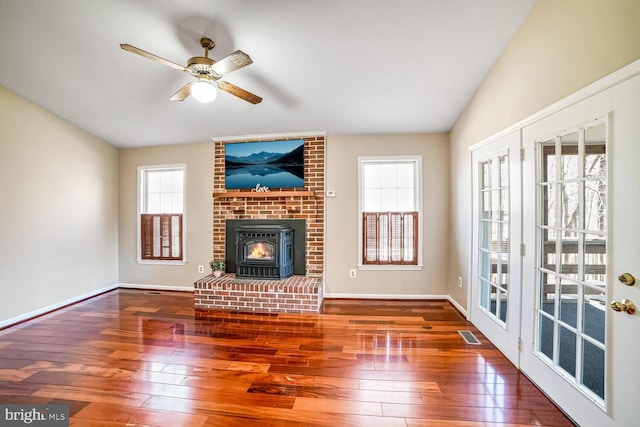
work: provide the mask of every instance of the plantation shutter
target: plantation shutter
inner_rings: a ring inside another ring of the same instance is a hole
[[[141,238],[142,242],[141,255],[141,259],[170,260],[182,260],[182,214],[141,214]]]
[[[417,265],[418,223],[418,212],[363,212],[363,219],[363,265]]]

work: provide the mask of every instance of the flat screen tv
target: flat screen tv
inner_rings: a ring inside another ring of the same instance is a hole
[[[304,139],[295,140],[281,140],[254,142],[230,143],[225,144],[225,189],[254,189],[258,187],[281,188],[304,188]]]

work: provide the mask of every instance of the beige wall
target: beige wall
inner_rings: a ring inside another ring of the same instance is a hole
[[[469,147],[622,67],[640,58],[640,0],[539,0],[499,60],[494,66],[451,132],[451,207],[452,217],[449,259],[448,292],[461,306],[466,306],[471,234],[470,221],[471,188]],[[462,275],[465,286],[459,289],[456,284],[458,275]]]
[[[118,151],[115,147],[82,130],[57,116],[0,86],[0,199],[2,203],[0,222],[2,229],[0,236],[0,323],[112,286],[117,282],[118,271],[117,258],[117,220]]]
[[[165,286],[192,290],[194,281],[210,273],[209,263],[213,250],[213,215],[212,211],[213,167],[214,144],[210,141],[201,143],[120,150],[119,245],[119,279],[121,283],[137,285]],[[186,221],[186,265],[153,265],[137,264],[137,170],[139,166],[163,165],[164,164],[186,164],[186,207],[185,211]],[[197,265],[204,265],[206,274],[198,273]]]
[[[449,159],[448,138],[445,134],[423,135],[376,135],[328,136],[327,143],[326,189],[336,191],[336,198],[326,198],[326,258],[325,293],[332,295],[365,297],[369,295],[395,297],[441,296],[447,293],[446,281],[448,245],[449,201],[449,187],[448,164]],[[355,279],[349,278],[349,269],[357,268],[358,259],[358,156],[421,155],[423,174],[423,214],[424,268],[420,271],[358,271]]]
[[[449,157],[447,135],[386,135],[332,136],[327,139],[327,189],[334,189],[339,197],[327,199],[326,240],[326,292],[335,294],[405,296],[446,295],[446,281],[449,191],[448,163]],[[212,251],[213,228],[212,191],[214,143],[209,142],[200,144],[179,145],[120,150],[119,282],[136,285],[181,287],[192,289],[194,281],[204,276],[197,272],[197,264],[204,264],[207,271]],[[357,156],[390,155],[423,155],[424,221],[424,269],[420,271],[359,271],[357,279],[348,279],[348,270],[357,265]],[[140,166],[187,163],[187,266],[140,265],[136,261],[137,168]]]

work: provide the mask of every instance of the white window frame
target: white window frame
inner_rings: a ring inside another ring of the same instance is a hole
[[[422,190],[422,156],[418,155],[410,155],[406,156],[358,156],[358,253],[357,266],[359,270],[422,270],[424,266],[423,261],[423,213]],[[363,250],[363,208],[364,204],[363,177],[363,168],[364,164],[369,162],[374,163],[388,162],[392,163],[401,161],[406,162],[414,162],[416,167],[415,182],[415,198],[418,215],[418,228],[417,265],[379,265],[363,264],[362,258]]]
[[[136,263],[143,265],[172,265],[174,266],[187,264],[186,223],[186,207],[187,193],[186,195],[187,168],[186,164],[165,164],[163,165],[154,165],[138,166],[137,171],[137,214],[136,223],[137,227],[136,234]],[[183,189],[182,193],[183,197],[182,228],[182,260],[156,260],[142,259],[141,248],[142,243],[141,238],[141,233],[142,229],[141,222],[142,209],[144,205],[144,199],[145,195],[144,188],[145,184],[144,180],[145,172],[155,170],[166,170],[168,169],[182,169],[183,173]]]

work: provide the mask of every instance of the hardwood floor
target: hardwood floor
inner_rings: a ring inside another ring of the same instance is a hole
[[[396,301],[326,300],[322,314],[282,314],[260,315],[194,310],[191,293],[117,290],[16,326],[0,331],[0,403],[70,404],[71,425],[94,426],[356,426],[455,427],[573,426],[571,422],[446,301]],[[471,330],[483,344],[467,345],[456,331]]]

